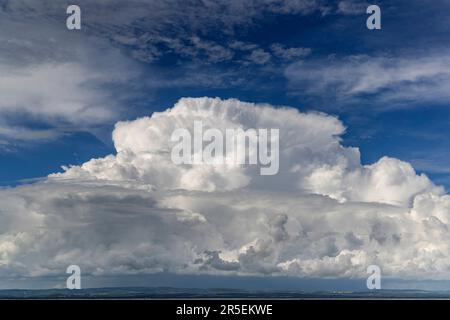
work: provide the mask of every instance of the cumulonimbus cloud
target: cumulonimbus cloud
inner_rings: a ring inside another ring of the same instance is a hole
[[[357,277],[365,275],[367,265],[378,264],[385,275],[398,277],[449,278],[450,250],[448,231],[450,220],[450,197],[424,175],[418,175],[409,163],[386,157],[371,165],[361,165],[358,148],[343,147],[339,140],[346,128],[337,118],[321,113],[303,113],[293,108],[247,103],[233,99],[183,98],[172,108],[137,120],[117,123],[112,135],[117,153],[100,159],[93,159],[80,166],[65,167],[64,172],[53,174],[39,183],[0,190],[0,276],[37,276],[63,273],[68,264],[79,264],[86,274],[129,274],[165,271],[190,274],[275,274],[308,277]],[[178,128],[191,129],[197,119],[209,128],[280,128],[280,171],[275,176],[260,176],[257,166],[221,165],[175,165],[170,159],[171,133]]]

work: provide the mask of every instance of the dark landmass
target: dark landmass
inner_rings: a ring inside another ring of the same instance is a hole
[[[195,289],[160,287],[119,287],[117,288],[100,288],[73,290],[63,289],[29,290],[14,289],[8,290],[0,290],[0,299],[206,299],[247,299],[339,299],[450,299],[450,291],[432,291],[410,290],[380,290],[355,292],[347,291],[313,292],[291,291],[250,291],[235,289]]]

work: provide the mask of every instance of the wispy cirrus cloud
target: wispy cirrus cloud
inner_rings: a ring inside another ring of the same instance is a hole
[[[44,13],[55,6],[60,9],[65,7],[61,3],[38,6],[33,10],[34,6],[25,2],[5,2],[0,9],[0,49],[2,53],[0,60],[0,94],[2,98],[0,102],[1,131],[0,136],[5,146],[4,150],[14,150],[14,147],[28,141],[46,141],[57,138],[66,133],[81,131],[93,132],[103,126],[112,125],[124,112],[123,101],[133,96],[131,80],[138,78],[140,71],[134,62],[104,40],[87,36],[79,33],[68,32],[63,24],[58,25],[55,21]],[[122,91],[126,86],[127,92]]]
[[[311,54],[312,50],[311,48],[297,47],[287,47],[278,43],[276,43],[271,45],[271,49],[274,55],[277,57],[288,61],[307,57]]]
[[[347,0],[342,0],[344,1],[339,1],[337,7],[337,12],[342,14],[349,15],[354,15],[363,14],[366,12],[366,8],[370,5],[368,2],[363,1]]]
[[[450,93],[448,89],[450,85],[450,59],[447,51],[428,53],[413,56],[409,54],[395,56],[383,55],[372,56],[368,55],[353,55],[340,58],[333,56],[318,59],[304,60],[292,64],[286,68],[285,75],[290,84],[291,92],[295,95],[309,95],[338,101],[340,103],[357,103],[364,99],[365,104],[377,104],[378,110],[409,107],[430,102],[441,103],[450,101]]]

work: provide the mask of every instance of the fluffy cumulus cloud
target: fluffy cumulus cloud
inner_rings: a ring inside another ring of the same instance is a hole
[[[69,264],[79,264],[85,274],[129,274],[165,271],[179,273],[292,275],[304,277],[363,277],[369,264],[378,264],[386,275],[404,278],[448,278],[450,263],[449,227],[450,219],[450,196],[423,175],[418,175],[410,164],[386,156],[372,165],[361,165],[358,149],[342,146],[340,139],[346,128],[337,118],[321,113],[303,113],[293,108],[272,106],[209,98],[184,98],[171,108],[137,120],[117,123],[113,135],[116,154],[89,161],[80,166],[66,167],[63,173],[52,174],[42,182],[0,190],[0,276],[42,276],[62,273]],[[280,169],[276,176],[260,176],[257,165],[175,165],[171,160],[171,133],[178,128],[185,128],[192,132],[195,120],[201,120],[205,128],[280,128]]]

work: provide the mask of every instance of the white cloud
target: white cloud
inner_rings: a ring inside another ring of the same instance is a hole
[[[109,180],[137,180],[154,185],[159,188],[212,191],[217,190],[229,190],[247,186],[252,189],[279,190],[280,188],[329,196],[340,201],[361,201],[408,205],[416,194],[428,191],[440,192],[425,175],[417,175],[409,164],[396,159],[386,157],[371,165],[364,166],[360,165],[359,152],[356,148],[346,148],[341,145],[338,136],[344,133],[345,129],[341,122],[334,117],[318,113],[300,113],[294,109],[287,108],[277,109],[267,106],[245,103],[235,100],[205,99],[182,99],[172,109],[130,122],[118,122],[113,134],[114,145],[119,154],[102,159],[91,160],[79,167],[70,168],[63,176],[68,177],[91,177]],[[255,169],[229,165],[191,166],[178,166],[172,163],[170,156],[171,148],[174,143],[170,142],[170,136],[175,129],[182,127],[193,131],[194,120],[201,120],[206,128],[280,128],[280,173],[270,178],[260,178]]]
[[[78,5],[82,8],[97,12],[101,10],[103,15],[86,15],[86,22],[106,26],[112,29],[118,27],[136,25],[149,27],[153,30],[164,28],[170,25],[178,29],[184,27],[194,32],[206,28],[220,28],[226,31],[237,26],[249,25],[256,19],[261,17],[266,13],[289,14],[310,14],[315,12],[324,13],[328,12],[330,8],[326,1],[320,0],[251,0],[247,1],[229,0],[206,1],[199,3],[193,3],[180,0],[166,0],[162,1],[132,0],[126,3],[120,0],[93,1],[79,0]],[[37,13],[47,16],[65,15],[65,11],[58,13],[61,8],[65,9],[65,2],[59,1],[45,0],[38,4],[31,0],[9,0],[4,5],[5,11],[11,13],[24,13],[32,16]]]
[[[253,50],[247,58],[250,61],[256,64],[260,64],[261,65],[265,64],[270,61],[271,57],[270,53],[262,49],[255,49],[257,50]]]
[[[83,32],[68,32],[65,27],[66,9],[67,4],[62,1],[7,0],[0,7],[0,72],[2,76],[0,80],[0,108],[2,144],[11,146],[25,140],[46,140],[50,137],[58,137],[62,132],[81,131],[94,131],[93,127],[112,124],[122,116],[124,101],[132,95],[131,90],[143,90],[147,98],[153,89],[177,86],[196,86],[217,87],[240,86],[246,81],[232,69],[228,72],[219,72],[204,65],[199,73],[198,62],[215,63],[232,59],[236,50],[209,39],[206,33],[231,35],[234,28],[250,26],[267,12],[276,12],[282,14],[306,14],[322,10],[320,2],[311,0],[281,1],[277,0],[227,1],[207,1],[194,5],[180,0],[154,1],[135,0],[126,3],[117,0],[99,1],[81,1],[77,3],[82,9]],[[154,72],[148,66],[144,81],[131,81],[137,79],[141,65],[135,64],[132,60],[152,62],[164,53],[174,53],[191,61],[173,71],[161,72],[161,68]],[[269,53],[255,47],[249,57],[257,63],[264,64],[271,58]],[[34,131],[30,123],[49,128],[44,132]],[[197,69],[194,76],[191,69]]]
[[[214,63],[229,60],[233,57],[233,52],[219,43],[207,39],[216,37],[220,35],[226,39],[242,30],[253,26],[267,14],[286,15],[305,15],[315,13],[325,14],[330,11],[330,6],[321,0],[252,0],[248,1],[234,0],[224,0],[192,2],[181,0],[150,1],[144,0],[133,0],[125,2],[118,0],[96,1],[80,0],[76,3],[82,8],[82,22],[87,34],[102,39],[107,39],[116,45],[125,46],[127,50],[135,59],[146,62],[152,62],[160,57],[165,53],[174,52],[181,56]],[[66,17],[65,10],[65,3],[61,1],[43,0],[39,4],[31,0],[8,0],[0,10],[0,15],[4,12],[6,18],[23,21],[24,17],[39,26],[44,22],[53,24],[53,28],[58,28],[57,24]],[[35,45],[37,49],[42,45]]]
[[[90,85],[97,83],[107,83],[111,75],[88,69],[83,65],[67,63],[61,64],[48,64],[12,70],[4,67],[1,69],[2,77],[0,81],[0,94],[2,98],[0,105],[0,112],[10,112],[25,113],[38,118],[52,120],[58,119],[68,123],[84,123],[89,124],[102,123],[114,119],[117,111],[114,107],[109,105],[110,100],[101,91],[93,89]]]
[[[372,102],[377,102],[378,108],[404,107],[420,103],[449,101],[450,95],[447,89],[450,84],[450,62],[447,52],[437,52],[417,57],[402,56],[398,57],[361,55],[342,58],[331,57],[320,59],[306,60],[292,64],[286,68],[285,75],[290,82],[291,88],[295,88],[294,94],[300,94],[304,93],[336,99],[341,102],[357,102],[360,97],[370,95]]]
[[[366,13],[366,9],[369,5],[369,3],[360,1],[345,0],[343,1],[339,1],[338,5],[338,9],[337,12],[346,15],[363,15]]]
[[[123,274],[165,271],[181,273],[246,274],[285,274],[308,277],[364,277],[368,264],[379,264],[385,276],[431,278],[448,278],[450,243],[448,233],[450,198],[424,176],[417,175],[409,164],[396,159],[384,158],[368,167],[360,164],[358,149],[342,147],[339,137],[346,130],[338,119],[321,113],[302,113],[294,109],[244,103],[237,100],[199,99],[181,99],[173,108],[134,121],[118,122],[113,134],[117,154],[91,160],[80,166],[72,167],[41,182],[0,191],[0,277],[35,276],[63,274],[68,264],[79,264],[85,274]],[[223,128],[280,127],[280,173],[276,176],[259,176],[257,168],[234,166],[175,166],[170,160],[170,136],[174,128],[184,127],[192,129],[194,120],[202,120],[205,126]]]
[[[128,89],[130,81],[137,78],[139,74],[135,64],[118,50],[111,47],[107,42],[74,32],[69,32],[63,27],[58,28],[52,20],[35,15],[28,16],[31,12],[17,4],[7,4],[3,7],[6,12],[0,11],[0,49],[2,53],[0,60],[0,94],[2,98],[0,102],[0,137],[11,146],[25,140],[45,140],[60,136],[63,132],[88,131],[96,127],[115,123],[122,114],[122,101],[129,98],[131,90],[127,90],[128,94],[117,95],[126,85]],[[36,130],[37,125],[45,127],[45,130]]]
[[[310,55],[312,50],[309,48],[296,47],[288,48],[280,44],[276,43],[271,46],[271,48],[274,54],[278,57],[285,60],[290,60],[298,58],[303,58],[309,55]]]

